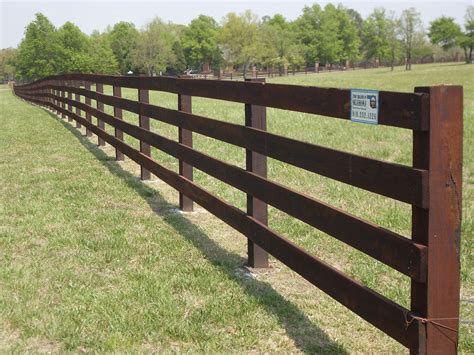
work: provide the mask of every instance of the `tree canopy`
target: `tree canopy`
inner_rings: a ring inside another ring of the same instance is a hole
[[[210,16],[200,15],[187,25],[168,23],[156,18],[138,30],[132,22],[118,22],[101,33],[97,31],[89,35],[83,33],[79,27],[68,21],[57,29],[44,14],[37,13],[33,21],[26,26],[24,37],[17,49],[3,49],[0,58],[0,75],[4,77],[15,77],[29,80],[60,73],[79,72],[126,74],[131,70],[135,73],[181,75],[188,69],[209,70],[227,67],[248,70],[252,66],[277,69],[280,73],[288,68],[312,67],[318,62],[321,66],[338,64],[343,66],[352,63],[368,63],[392,66],[406,62],[406,69],[410,70],[412,61],[424,59],[450,51],[464,51],[466,62],[470,64],[474,42],[474,6],[468,7],[463,28],[452,18],[443,16],[431,22],[427,33],[423,29],[419,13],[413,8],[405,9],[398,18],[381,7],[376,8],[365,20],[356,10],[329,3],[323,7],[317,4],[304,7],[299,17],[291,22],[280,14],[260,18],[249,10],[239,14],[229,13],[219,22]]]
[[[409,70],[411,69],[413,49],[414,49],[414,41],[418,33],[421,33],[422,29],[421,27],[422,23],[421,24],[420,14],[413,7],[403,11],[400,18],[399,23],[399,28],[403,49],[404,47],[406,62],[406,69]]]
[[[221,59],[221,55],[218,44],[219,25],[212,17],[201,15],[199,17],[191,21],[190,25],[183,30],[182,45],[187,64],[193,68],[200,69],[202,65],[206,63],[219,65]]]
[[[149,75],[156,75],[165,70],[169,64],[174,64],[176,59],[172,48],[175,41],[173,34],[169,32],[165,23],[160,18],[156,18],[147,25],[144,31],[139,34],[136,46],[133,52],[133,61],[138,68]]]
[[[126,22],[119,22],[113,26],[112,30],[108,34],[111,49],[117,61],[120,73],[125,74],[134,67],[132,55],[137,43],[139,32],[132,23]]]
[[[258,35],[258,30],[260,23],[258,17],[249,10],[239,15],[230,12],[224,19],[219,38],[220,48],[223,54],[224,59],[230,64],[235,65],[242,65],[244,68],[244,72],[248,69],[250,65],[259,61],[261,54],[260,38]]]

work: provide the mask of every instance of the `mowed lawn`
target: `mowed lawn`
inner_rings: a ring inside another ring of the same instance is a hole
[[[144,183],[139,180],[139,167],[128,159],[116,164],[112,147],[97,148],[97,137],[84,138],[84,131],[46,111],[15,98],[5,85],[0,90],[0,352],[95,352],[99,351],[162,352],[307,352],[311,353],[380,352],[402,352],[404,348],[346,309],[275,260],[271,260],[271,269],[248,271],[244,266],[246,259],[246,239],[197,206],[196,212],[187,215],[177,212],[178,193],[157,179]],[[413,71],[378,69],[284,77],[268,80],[272,82],[333,87],[362,88],[412,92],[415,86],[438,84],[459,84],[464,86],[464,157],[461,299],[474,299],[473,260],[474,113],[474,67],[461,64],[415,65]],[[310,142],[384,160],[410,165],[412,145],[410,130],[359,124],[336,119],[272,109],[267,109],[268,131]],[[404,306],[409,308],[409,279],[346,245],[270,207],[269,225],[323,260]],[[410,236],[410,206],[269,159],[270,178],[406,236]],[[244,105],[194,97],[193,113],[242,124],[244,120]],[[245,163],[245,150],[194,134],[195,148],[242,167]],[[245,194],[195,170],[195,181],[242,209],[245,205]],[[460,350],[466,353],[474,352],[474,324],[461,323]],[[151,103],[173,108],[177,107],[176,95],[152,92]],[[152,129],[168,137],[177,138],[176,127],[152,121]],[[153,149],[153,158],[177,172],[175,159]],[[474,320],[474,303],[461,302],[462,320]],[[123,90],[124,97],[137,98],[136,90]],[[125,120],[137,123],[136,114],[125,113]],[[136,139],[125,137],[128,144],[138,147]]]

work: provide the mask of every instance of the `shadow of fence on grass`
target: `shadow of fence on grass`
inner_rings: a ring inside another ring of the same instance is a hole
[[[137,177],[125,170],[112,158],[91,142],[69,123],[59,118],[54,113],[48,113],[57,120],[77,138],[83,146],[91,152],[111,173],[122,179],[146,201],[154,212],[178,233],[189,241],[218,269],[226,274],[228,278],[239,285],[245,293],[252,297],[265,307],[266,311],[276,316],[281,325],[300,351],[307,353],[327,353],[348,354],[342,345],[332,340],[324,331],[314,324],[298,307],[278,293],[269,283],[250,278],[245,278],[238,274],[237,270],[246,262],[244,258],[223,248],[215,242],[202,230],[182,214],[169,212],[179,207],[166,201],[158,191],[148,186]]]

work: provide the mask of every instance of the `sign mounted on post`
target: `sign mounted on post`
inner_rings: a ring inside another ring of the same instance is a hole
[[[379,92],[373,90],[351,89],[351,121],[372,124],[378,124],[379,98]]]

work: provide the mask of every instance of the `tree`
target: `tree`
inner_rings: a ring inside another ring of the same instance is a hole
[[[14,79],[16,70],[15,65],[15,61],[17,54],[17,49],[11,48],[0,49],[0,80],[10,80]]]
[[[415,32],[413,40],[412,59],[419,61],[423,61],[423,59],[429,58],[431,59],[433,55],[434,51],[433,45],[429,41],[425,33],[421,32]]]
[[[139,33],[133,24],[128,22],[119,22],[113,26],[112,30],[108,34],[109,36],[110,46],[116,59],[118,63],[120,73],[125,74],[132,69],[132,53],[136,45]]]
[[[280,73],[285,66],[291,63],[291,64],[295,65],[293,62],[297,57],[291,55],[295,49],[295,39],[288,22],[286,20],[282,15],[277,14],[272,17],[268,17],[263,18],[263,22],[259,28],[259,36],[262,42],[261,55],[261,60],[264,65],[269,66],[278,66]]]
[[[301,46],[307,64],[313,65],[316,61],[325,64],[331,64],[350,60],[354,60],[359,56],[360,40],[358,33],[358,14],[353,10],[350,11],[340,5],[337,7],[331,4],[326,5],[323,11],[319,5],[316,4],[310,7],[306,6],[303,10],[303,14],[295,21],[294,25],[297,39]]]
[[[433,44],[440,45],[445,51],[457,45],[460,37],[462,33],[461,28],[455,21],[453,18],[443,16],[431,22],[429,31],[428,36]]]
[[[106,34],[101,34],[95,31],[90,38],[90,44],[88,54],[90,61],[90,65],[89,72],[93,73],[102,74],[118,74],[119,70],[119,66],[117,61],[112,50]]]
[[[172,47],[172,49],[174,56],[174,62],[167,68],[167,72],[172,75],[179,75],[184,73],[184,72],[187,67],[186,59],[181,45],[179,41],[175,41]]]
[[[339,33],[339,26],[338,11],[334,5],[328,4],[323,10],[317,3],[310,7],[305,6],[302,14],[295,22],[297,37],[304,49],[304,55],[307,64],[314,65],[315,62],[321,62],[325,64],[331,64],[340,60],[343,43]]]
[[[364,21],[360,14],[355,10],[350,8],[348,8],[347,10],[346,8],[347,16],[348,14],[350,20],[355,27],[357,32],[357,36],[360,38],[362,37],[362,33],[364,24]]]
[[[214,66],[219,66],[221,59],[221,54],[218,45],[218,41],[219,27],[216,21],[212,17],[201,15],[197,18],[192,20],[189,26],[183,31],[182,40],[182,45],[187,64],[196,69],[201,69],[204,64],[210,64]]]
[[[46,16],[38,12],[35,16],[35,20],[28,24],[25,31],[25,35],[18,48],[18,54],[16,60],[17,73],[20,79],[35,80],[50,75],[58,73],[60,70],[59,54],[61,50],[61,46],[58,38],[56,29]]]
[[[58,73],[87,72],[91,70],[90,47],[90,43],[89,39],[77,26],[70,22],[66,22],[62,27],[57,30],[57,35],[60,46],[58,50],[57,57]]]
[[[320,25],[322,21],[322,8],[317,4],[315,4],[310,7],[306,6],[303,9],[303,13],[295,20],[294,25],[297,39],[301,46],[305,60],[307,65],[314,65],[315,62],[319,61],[319,48],[321,39],[320,32]]]
[[[172,48],[174,42],[174,38],[173,34],[169,32],[167,27],[160,18],[156,18],[146,26],[145,30],[140,32],[136,46],[133,52],[133,65],[151,76],[166,70],[167,67],[174,62],[175,58]]]
[[[337,9],[338,19],[338,36],[341,42],[342,47],[340,54],[340,60],[345,62],[349,61],[354,60],[358,57],[360,52],[359,49],[361,44],[360,41],[357,24],[351,16],[356,16],[354,10],[351,12],[347,9],[339,5]]]
[[[465,55],[465,60],[467,64],[472,64],[472,55],[474,44],[474,6],[470,5],[467,10],[465,17],[465,33],[461,34],[459,41],[460,46],[463,47]]]
[[[406,58],[406,64],[405,66],[406,70],[411,70],[412,57],[413,45],[413,41],[417,32],[421,32],[421,25],[420,14],[413,7],[403,11],[400,18],[399,23],[399,29]]]
[[[338,16],[339,14],[336,7],[331,4],[326,5],[322,14],[320,25],[318,53],[320,61],[327,64],[332,64],[340,61],[343,50],[343,42],[340,36],[339,29],[339,21]]]
[[[393,72],[395,64],[397,62],[400,55],[401,44],[398,38],[397,27],[398,23],[393,12],[391,12],[387,19],[387,40],[389,51],[389,55],[391,70]]]
[[[364,23],[363,30],[363,39],[365,55],[368,60],[375,59],[380,63],[385,59],[389,57],[391,50],[389,40],[389,36],[391,28],[389,19],[387,18],[385,8],[375,8]]]
[[[230,13],[224,18],[222,27],[219,38],[224,58],[228,63],[235,65],[242,65],[244,68],[244,77],[250,65],[255,63],[259,60],[261,55],[258,32],[259,22],[258,17],[249,10],[239,15],[234,13]]]

